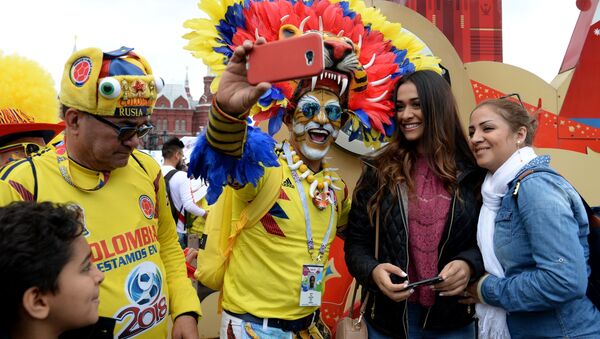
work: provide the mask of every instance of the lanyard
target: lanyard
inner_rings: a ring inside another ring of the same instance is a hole
[[[291,171],[302,203],[306,227],[307,248],[312,260],[318,263],[322,261],[329,238],[330,237],[333,224],[335,211],[334,208],[335,203],[330,204],[331,213],[328,228],[321,245],[319,249],[319,253],[315,259],[313,255],[314,251],[314,244],[312,232],[311,223],[307,201],[303,186],[299,176],[295,170]],[[294,164],[289,144],[288,142],[284,142],[283,147],[284,155],[286,159],[288,166],[293,166]]]
[[[63,141],[57,145],[56,144],[57,163],[59,171],[66,182],[72,186],[80,190],[88,192],[95,191],[101,189],[108,181],[110,176],[110,172],[98,172],[98,183],[95,187],[91,188],[85,188],[81,187],[75,183],[72,176],[70,172],[69,161],[66,145],[66,141]]]

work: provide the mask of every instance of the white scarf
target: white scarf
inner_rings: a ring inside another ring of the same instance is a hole
[[[482,253],[485,270],[492,275],[502,278],[506,277],[504,271],[495,254],[493,241],[494,237],[495,219],[502,200],[508,189],[508,183],[513,180],[518,172],[529,162],[537,156],[531,147],[524,147],[515,152],[506,162],[502,164],[494,174],[488,172],[482,186],[481,192],[483,199],[483,205],[479,215],[477,231],[477,239],[478,245]],[[485,304],[476,304],[476,313],[479,320],[479,338],[484,339],[510,339],[510,335],[506,321],[506,312],[504,309]]]

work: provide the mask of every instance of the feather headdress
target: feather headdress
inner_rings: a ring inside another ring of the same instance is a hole
[[[347,39],[354,45],[359,65],[366,76],[365,82],[358,83],[353,75],[349,74],[350,82],[346,109],[350,115],[351,140],[361,136],[365,144],[376,147],[392,135],[394,127],[393,118],[394,113],[392,95],[395,81],[403,75],[417,70],[428,69],[441,72],[438,58],[422,53],[424,45],[412,34],[402,29],[401,24],[389,22],[376,8],[366,7],[362,0],[340,1],[319,0],[311,1],[283,0],[266,1],[214,0],[201,0],[198,7],[207,14],[208,18],[190,19],[183,25],[193,31],[183,36],[190,41],[186,47],[194,56],[201,58],[215,76],[210,89],[215,92],[225,67],[235,48],[247,40],[255,41],[259,37],[264,37],[268,42],[280,39],[282,28],[293,26],[301,33],[308,31],[323,32],[325,41],[329,38]],[[276,83],[251,110],[250,115],[255,123],[269,119],[269,133],[273,136],[279,129],[284,115],[289,106],[298,81]]]
[[[315,86],[329,86],[338,96],[349,117],[350,140],[361,139],[366,145],[376,147],[393,135],[395,110],[393,105],[394,85],[401,76],[418,70],[429,69],[441,73],[438,58],[423,53],[424,46],[418,38],[403,29],[400,24],[389,22],[376,8],[367,8],[362,0],[339,1],[333,0],[200,0],[199,7],[209,17],[187,20],[184,25],[190,32],[183,37],[190,41],[186,47],[194,56],[201,58],[215,76],[210,91],[216,92],[222,74],[234,49],[246,40],[255,41],[261,36],[268,42],[308,32],[319,32],[323,36],[325,69],[319,78],[275,83],[250,110],[250,119],[256,123],[269,120],[269,134],[273,135],[280,129],[285,114],[292,112],[301,95]],[[191,156],[189,174],[207,180],[210,184],[207,199],[210,203],[214,202],[227,182],[232,179],[243,185],[249,182],[256,185],[263,172],[262,166],[278,166],[277,156],[257,151],[266,145],[274,146],[274,142],[269,143],[259,130],[249,127],[243,155],[240,160],[215,152],[201,135]],[[253,147],[257,140],[262,140],[260,147]]]

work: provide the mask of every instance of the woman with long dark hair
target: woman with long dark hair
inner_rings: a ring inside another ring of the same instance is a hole
[[[351,273],[363,287],[371,292],[365,314],[370,338],[419,338],[423,337],[464,338],[475,338],[475,328],[473,322],[474,307],[458,303],[470,281],[483,275],[483,265],[476,241],[477,216],[480,208],[479,189],[484,173],[477,168],[458,116],[455,99],[447,82],[437,73],[430,71],[417,71],[400,79],[395,91],[396,131],[391,142],[371,156],[364,158],[364,169],[354,194],[345,243],[346,263]],[[440,276],[444,280],[432,286],[407,288],[407,283]],[[376,222],[380,228],[379,259],[375,259],[374,250]]]

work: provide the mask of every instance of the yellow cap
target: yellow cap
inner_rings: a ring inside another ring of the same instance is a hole
[[[132,48],[122,47],[112,52],[103,52],[97,48],[88,48],[73,53],[66,63],[61,83],[60,102],[64,105],[92,114],[106,116],[131,117],[146,116],[151,114],[159,92],[165,86],[162,78],[155,78],[149,65],[145,59],[133,52]]]

